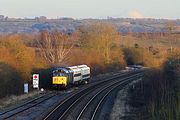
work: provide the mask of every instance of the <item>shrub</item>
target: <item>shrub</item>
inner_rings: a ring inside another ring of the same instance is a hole
[[[19,74],[18,74],[14,68],[7,64],[2,62],[0,62],[0,79],[1,77],[0,82],[0,97],[2,97],[13,94],[19,94],[23,92],[23,82],[22,82]]]
[[[143,81],[136,84],[135,85],[136,90],[135,88],[130,89],[130,102],[131,106],[136,107],[138,112],[140,113],[138,114],[144,117],[145,116],[149,116],[148,120],[149,119],[156,120],[179,120],[180,112],[179,99],[180,101],[180,79],[179,75],[180,63],[180,54],[176,52],[177,53],[172,53],[163,65],[161,69],[150,69],[145,72],[144,79]]]
[[[180,68],[180,52],[174,52],[172,53],[171,53],[163,65],[164,75],[168,78],[174,80],[180,79],[180,70],[179,72]]]
[[[0,61],[4,62],[10,65],[17,70],[20,74],[22,79],[26,82],[30,80],[31,76],[32,68],[34,67],[35,59],[35,53],[32,49],[27,47],[22,43],[20,38],[17,36],[7,36],[2,40],[0,42]]]
[[[138,64],[148,67],[155,67],[159,66],[158,61],[159,60],[154,57],[156,56],[153,56],[153,54],[147,50],[143,48],[124,48],[123,50],[125,57],[126,63],[129,65]]]

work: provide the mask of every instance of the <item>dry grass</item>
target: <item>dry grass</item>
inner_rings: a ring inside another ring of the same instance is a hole
[[[17,105],[21,103],[25,102],[38,96],[41,92],[39,91],[35,91],[28,94],[25,94],[17,96],[14,95],[5,97],[5,98],[0,99],[0,110],[4,110],[12,106]]]

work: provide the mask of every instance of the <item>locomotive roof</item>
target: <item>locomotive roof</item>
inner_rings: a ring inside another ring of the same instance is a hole
[[[77,65],[77,66],[63,67],[57,67],[52,70],[54,71],[59,70],[63,70],[67,73],[75,71],[80,71],[80,69],[86,70],[84,69],[89,69],[91,68],[86,65]]]
[[[86,65],[79,65],[76,67],[89,67]]]
[[[72,70],[70,68],[66,67],[57,67],[56,69],[55,67],[53,71],[59,70],[63,70],[67,73],[72,72]]]

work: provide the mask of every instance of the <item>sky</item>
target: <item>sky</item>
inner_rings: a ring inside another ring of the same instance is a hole
[[[107,18],[107,16],[117,18],[156,18],[175,19],[179,19],[180,17],[180,0],[0,0],[0,15],[4,15],[13,18],[11,17],[18,18],[33,18],[37,16],[45,16],[49,18],[71,17],[76,19],[91,18]]]

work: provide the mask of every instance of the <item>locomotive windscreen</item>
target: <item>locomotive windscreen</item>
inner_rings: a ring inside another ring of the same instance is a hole
[[[65,71],[63,70],[57,70],[53,71],[53,76],[65,76]]]

